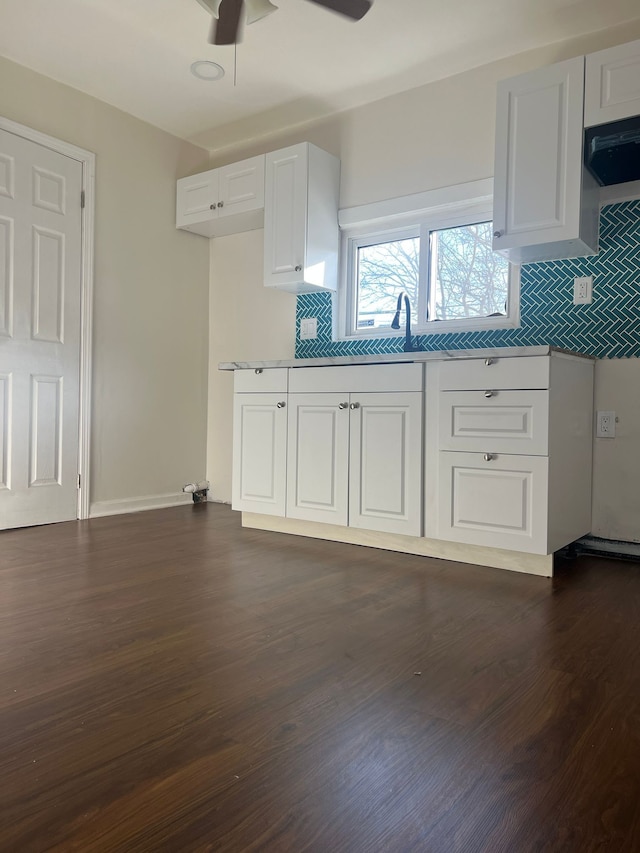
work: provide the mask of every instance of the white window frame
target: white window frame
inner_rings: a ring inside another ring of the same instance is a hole
[[[429,232],[494,220],[492,198],[485,197],[475,200],[463,200],[447,204],[439,204],[403,213],[396,212],[402,200],[393,200],[394,212],[360,223],[353,221],[357,214],[346,215],[349,211],[341,212],[341,262],[336,315],[334,319],[334,340],[353,340],[405,336],[404,321],[401,330],[371,327],[355,329],[356,305],[356,262],[358,249],[363,246],[417,236],[421,237],[421,246],[428,245]],[[516,328],[520,326],[520,265],[512,264],[509,278],[508,311],[507,316],[419,322],[412,325],[412,334],[425,335],[494,330],[504,328]],[[426,317],[427,287],[429,257],[427,252],[421,252],[419,278],[419,300],[416,306],[418,317]],[[408,197],[406,204],[410,205],[413,197]],[[428,197],[433,194],[421,194]]]

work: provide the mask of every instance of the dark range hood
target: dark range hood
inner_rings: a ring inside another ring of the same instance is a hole
[[[606,186],[640,180],[640,116],[590,128],[585,131],[585,143],[584,150],[585,164],[601,186]]]

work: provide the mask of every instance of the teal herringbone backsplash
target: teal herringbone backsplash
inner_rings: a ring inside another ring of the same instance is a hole
[[[506,346],[552,345],[598,357],[617,357],[640,356],[640,200],[606,206],[601,212],[600,253],[593,257],[525,265],[521,269],[521,328],[474,332],[433,334],[418,337],[419,347],[424,350],[442,350]],[[313,340],[296,340],[296,358],[402,352],[404,337],[335,342],[331,341],[331,294],[321,293],[297,296],[296,328],[301,317],[318,317],[318,337]],[[594,275],[592,305],[573,306],[573,277]]]

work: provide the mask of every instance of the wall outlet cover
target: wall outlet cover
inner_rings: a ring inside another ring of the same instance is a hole
[[[317,317],[311,318],[301,318],[300,323],[300,339],[302,340],[317,339]]]
[[[596,432],[596,437],[603,438],[615,438],[616,430],[616,415],[614,411],[597,411]]]
[[[574,292],[573,301],[574,305],[587,304],[591,304],[592,300],[592,296],[593,276],[583,276],[574,278]]]

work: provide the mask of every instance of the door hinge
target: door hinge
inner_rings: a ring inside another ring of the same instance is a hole
[[[77,476],[77,488],[80,489],[81,487],[81,476],[79,473]]]
[[[82,190],[81,193],[81,208],[84,209],[85,207],[85,190]]]

